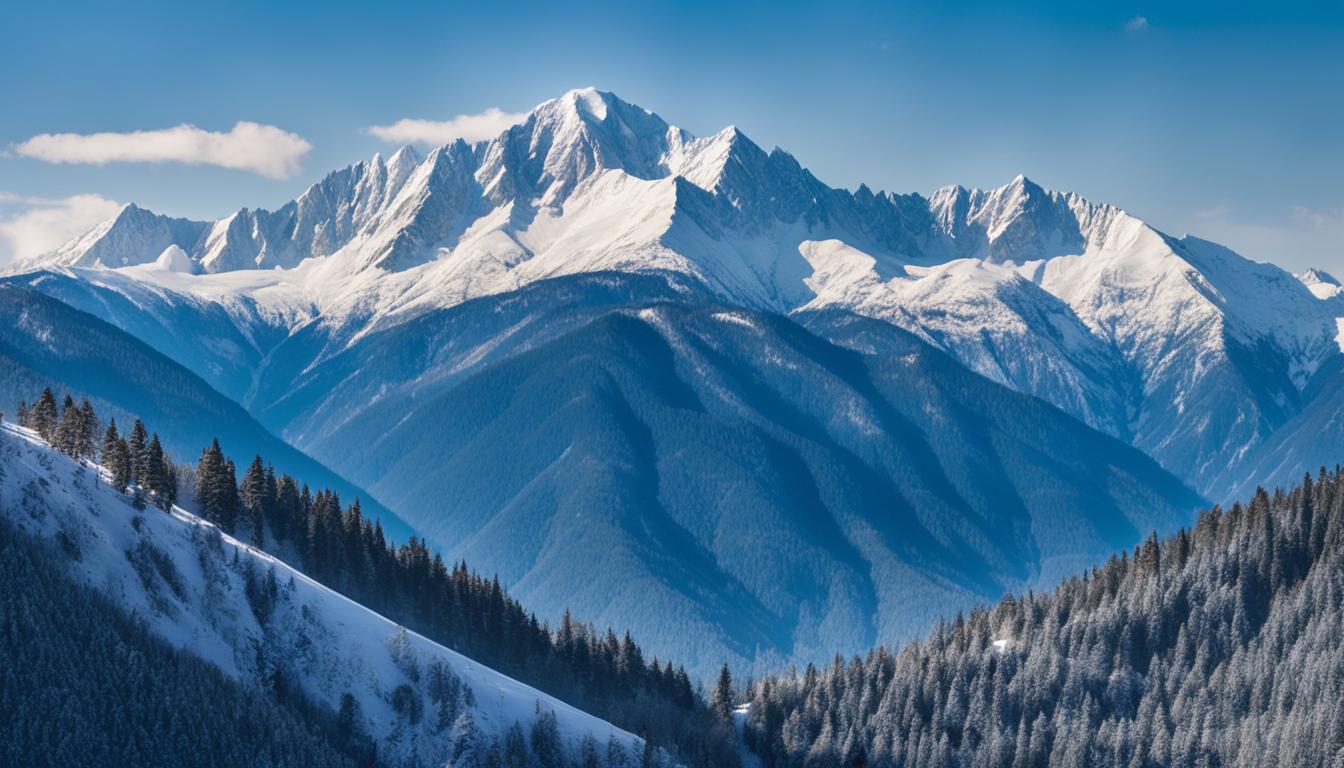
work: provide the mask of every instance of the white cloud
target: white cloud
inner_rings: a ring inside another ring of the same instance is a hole
[[[48,252],[118,213],[123,205],[96,194],[82,194],[60,199],[37,198],[0,193],[0,207],[19,209],[8,213],[0,213],[0,266]]]
[[[1139,32],[1148,29],[1149,25],[1149,21],[1145,16],[1137,15],[1127,21],[1123,27],[1130,32]]]
[[[313,147],[301,137],[273,126],[244,121],[238,123],[227,133],[206,131],[186,123],[167,129],[120,133],[108,132],[89,134],[41,134],[14,146],[14,152],[19,155],[54,163],[102,165],[117,162],[176,162],[194,165],[211,165],[248,171],[270,178],[286,178],[298,172],[301,160]]]
[[[526,119],[526,113],[507,113],[494,106],[480,113],[472,115],[460,115],[446,121],[432,121],[416,119],[401,119],[390,125],[369,127],[366,132],[386,142],[398,144],[415,144],[438,145],[448,144],[460,139],[470,142],[492,139],[510,127]]]

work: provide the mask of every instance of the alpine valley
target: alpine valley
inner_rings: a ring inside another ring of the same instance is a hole
[[[377,156],[332,173],[277,211],[243,209],[217,222],[176,219],[133,206],[55,251],[14,266],[3,280],[0,353],[14,363],[0,393],[11,402],[47,383],[96,399],[102,412],[144,415],[152,403],[184,422],[170,450],[187,459],[214,435],[244,464],[257,451],[404,524],[447,557],[497,575],[513,597],[556,624],[567,610],[601,627],[629,628],[650,653],[677,660],[702,680],[721,665],[760,674],[922,635],[937,619],[1015,591],[1053,585],[1158,532],[1172,533],[1205,506],[1249,497],[1257,485],[1289,484],[1344,455],[1338,404],[1344,392],[1344,297],[1336,280],[1318,270],[1298,276],[1192,236],[1170,237],[1117,208],[1018,178],[995,190],[943,187],[926,196],[827,187],[784,150],[765,151],[734,127],[698,138],[609,93],[583,88],[543,103],[494,139]],[[133,385],[107,386],[104,376],[121,365],[140,372]],[[151,535],[188,541],[177,520],[156,524]],[[97,333],[100,344],[55,344]]]

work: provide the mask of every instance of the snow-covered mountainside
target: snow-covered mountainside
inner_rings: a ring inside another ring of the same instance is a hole
[[[258,416],[390,505],[452,557],[488,564],[519,598],[554,620],[567,607],[600,623],[636,630],[652,654],[671,656],[706,677],[726,659],[739,668],[816,661],[917,633],[942,614],[1016,587],[1049,582],[1139,540],[1143,532],[1184,522],[1202,500],[1136,449],[1105,436],[1040,401],[986,380],[900,328],[835,310],[782,315],[738,308],[674,276],[603,273],[545,280],[500,296],[483,297],[363,336],[335,356],[261,383]]]
[[[632,754],[639,743],[635,737],[436,644],[331,591],[279,561],[220,532],[217,528],[178,508],[166,513],[154,507],[137,511],[129,498],[109,488],[107,474],[96,466],[84,466],[50,449],[29,431],[6,423],[0,428],[0,515],[23,531],[59,543],[71,576],[101,591],[174,646],[201,657],[243,684],[264,687],[278,675],[299,686],[310,700],[335,712],[348,692],[358,704],[359,728],[377,742],[380,756],[389,764],[445,765],[462,734],[474,728],[481,742],[502,734],[517,721],[526,727],[540,712],[554,712],[563,744],[574,753],[585,736],[604,746],[613,738]]]
[[[1206,493],[1219,498],[1231,489],[1218,481],[1302,407],[1302,392],[1323,361],[1339,354],[1337,318],[1344,317],[1344,298],[1323,272],[1296,277],[1194,237],[1173,238],[1112,206],[1045,189],[1022,177],[994,190],[940,189],[928,197],[828,188],[783,150],[765,151],[735,128],[698,138],[608,93],[582,88],[537,106],[522,122],[489,141],[438,147],[423,156],[408,148],[336,171],[275,212],[245,209],[214,223],[170,219],[130,206],[108,223],[16,271],[54,269],[135,301],[151,286],[164,306],[204,304],[225,309],[252,345],[235,355],[187,346],[196,369],[220,367],[221,387],[251,406],[268,407],[240,379],[260,378],[281,338],[303,332],[309,360],[336,353],[355,338],[476,297],[507,292],[544,278],[602,271],[679,273],[731,304],[783,313],[837,307],[903,326],[987,377],[1049,401],[1098,429],[1133,443]]]

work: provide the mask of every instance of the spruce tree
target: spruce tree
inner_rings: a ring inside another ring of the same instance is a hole
[[[142,477],[145,471],[145,453],[148,442],[148,433],[142,421],[138,417],[134,422],[132,432],[127,442],[130,456],[131,465],[132,483],[143,483]]]
[[[98,421],[95,411],[89,400],[84,399],[79,408],[80,416],[76,447],[76,456],[83,458],[94,458],[95,452],[95,443]]]
[[[173,498],[176,494],[171,489],[176,486],[175,477],[172,477],[172,470],[164,456],[163,445],[159,445],[159,433],[156,432],[149,440],[149,445],[145,449],[144,475],[140,480],[140,484],[155,495],[155,504],[164,510],[172,506]]]
[[[711,698],[710,706],[714,713],[723,721],[731,721],[734,696],[731,674],[728,667],[725,663],[721,668],[716,685]]]
[[[197,467],[196,490],[196,500],[201,516],[228,532],[232,533],[236,515],[236,488],[228,471],[229,464],[225,460],[219,443],[216,438],[203,453]]]
[[[269,498],[265,468],[261,455],[256,455],[243,478],[240,496],[241,507],[245,514],[247,523],[247,532],[253,543],[260,544],[263,536],[263,520],[269,516]]]
[[[113,488],[120,492],[125,492],[130,482],[131,473],[129,451],[124,440],[118,434],[115,419],[111,419],[103,441],[101,452],[102,462],[111,475],[111,481]]]
[[[55,435],[54,447],[69,456],[77,457],[79,437],[83,430],[82,423],[82,414],[71,396],[67,394],[64,399]]]
[[[49,443],[54,443],[59,417],[54,396],[50,388],[46,388],[33,408],[31,421],[33,429],[45,440]]]

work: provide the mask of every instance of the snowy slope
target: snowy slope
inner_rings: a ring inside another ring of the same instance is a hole
[[[367,335],[440,309],[559,276],[608,271],[681,274],[731,304],[777,312],[842,308],[893,323],[938,346],[989,378],[1045,399],[1098,429],[1131,442],[1215,498],[1228,490],[1217,481],[1302,408],[1302,391],[1323,362],[1337,355],[1344,299],[1328,274],[1294,275],[1193,237],[1172,238],[1118,208],[1043,188],[1022,176],[992,191],[946,187],[926,197],[828,188],[783,150],[765,151],[735,127],[699,138],[609,93],[581,88],[539,105],[524,120],[490,141],[439,147],[422,156],[409,148],[335,171],[277,211],[244,209],[215,223],[170,219],[130,206],[114,219],[17,271],[64,266],[64,276],[97,284],[106,295],[135,297],[149,286],[171,307],[203,303],[225,308],[242,336],[259,341],[236,360],[184,346],[192,370],[243,368],[254,383],[261,378],[282,338],[304,335],[301,368]],[[233,380],[220,387],[254,407],[255,388]]]
[[[107,593],[166,640],[203,658],[244,683],[256,684],[283,669],[313,701],[335,710],[346,691],[358,699],[366,732],[376,739],[385,760],[440,765],[453,749],[454,729],[435,730],[435,706],[425,691],[431,667],[440,664],[471,691],[459,704],[470,711],[482,737],[500,735],[516,721],[528,725],[539,707],[555,712],[564,742],[573,750],[586,735],[604,745],[613,737],[631,750],[639,743],[635,737],[411,632],[324,587],[268,555],[243,544],[182,509],[135,511],[127,498],[107,487],[106,474],[55,453],[29,431],[5,422],[0,430],[0,513],[24,531],[61,542],[73,576]],[[263,579],[268,572],[275,575],[279,595],[264,622],[244,594],[248,573]],[[423,702],[427,715],[416,725],[391,707],[391,692],[407,684]]]
[[[1183,522],[1201,500],[1141,453],[1038,401],[996,385],[897,328],[847,313],[800,313],[790,318],[714,301],[713,293],[656,277],[605,273],[538,282],[502,296],[480,298],[367,335],[340,353],[298,373],[263,382],[260,399],[275,403],[258,417],[289,423],[285,435],[401,512],[450,557],[489,564],[517,596],[555,620],[566,606],[600,623],[636,629],[653,655],[674,657],[708,678],[725,659],[741,665],[818,661],[915,634],[942,613],[1024,585],[1047,582],[1140,539],[1143,531]]]

